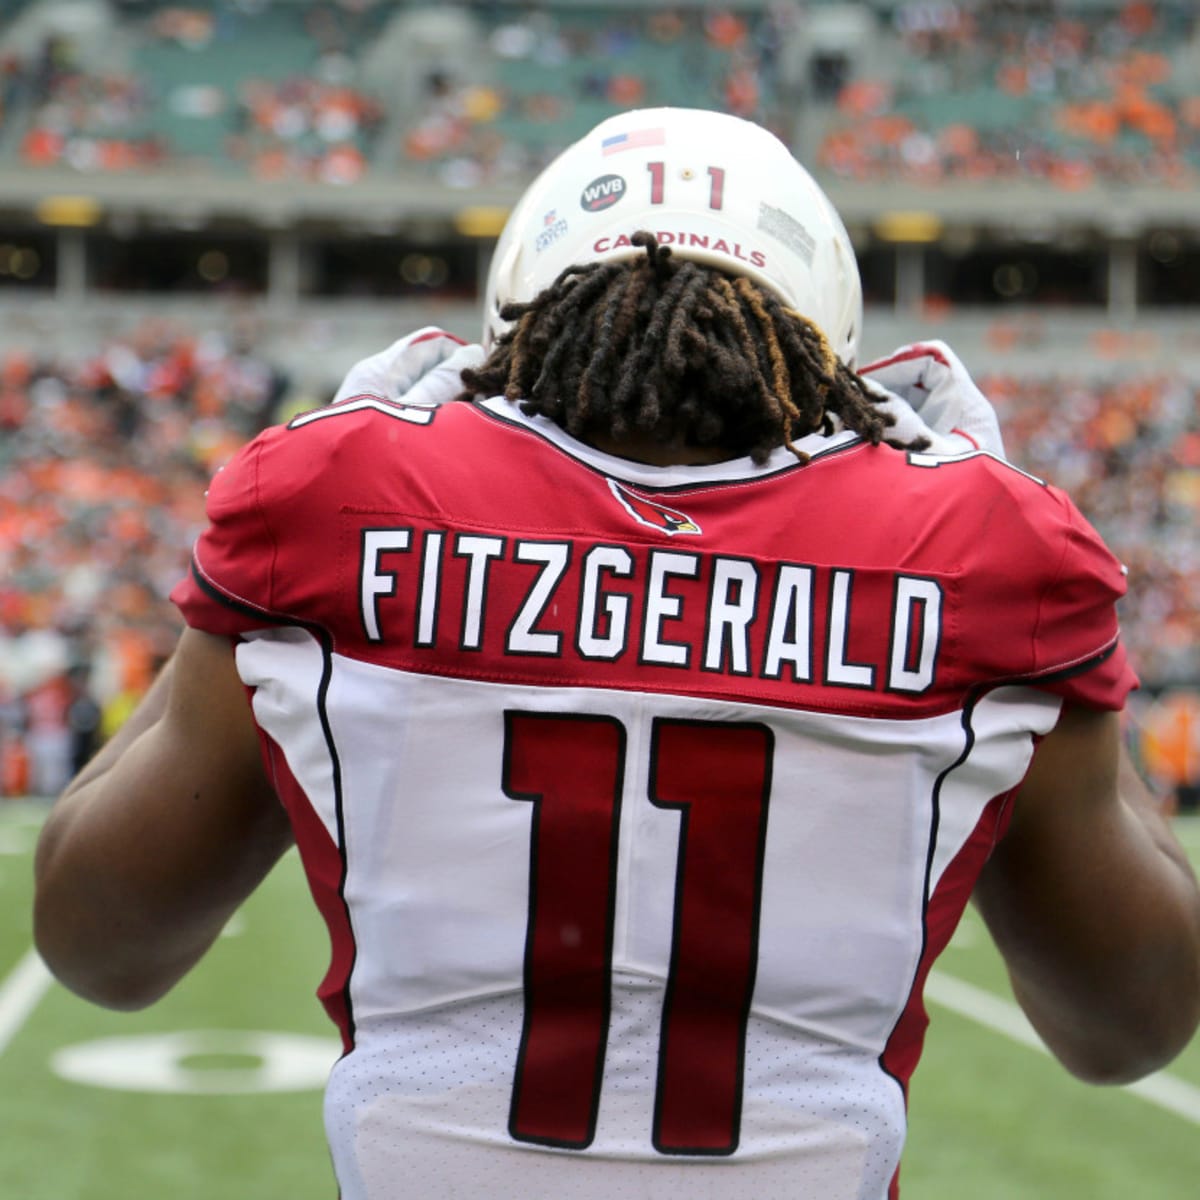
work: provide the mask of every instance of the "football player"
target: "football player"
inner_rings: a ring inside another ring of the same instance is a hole
[[[1114,616],[1124,572],[1066,496],[1004,462],[994,417],[946,346],[923,343],[856,374],[862,299],[852,246],[830,202],[785,146],[759,126],[713,112],[647,109],[607,120],[552,163],[517,205],[493,257],[482,351],[428,329],[359,367],[335,403],[261,434],[214,480],[190,575],[173,593],[189,628],[137,714],[66,790],[44,827],[37,858],[36,934],[44,958],[66,985],[101,1004],[134,1009],[160,997],[200,958],[226,920],[294,840],[332,941],[321,997],[344,1042],[326,1094],[327,1131],[344,1200],[412,1196],[772,1198],[880,1200],[896,1194],[908,1086],[926,1029],[921,987],[972,896],[1006,959],[1020,1004],[1065,1067],[1087,1081],[1133,1080],[1172,1059],[1200,1019],[1200,891],[1170,830],[1123,764],[1117,717],[1134,682]]]

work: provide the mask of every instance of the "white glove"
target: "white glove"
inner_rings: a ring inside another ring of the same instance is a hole
[[[464,367],[478,367],[486,358],[481,345],[464,343],[461,339],[437,327],[428,326],[398,340],[385,350],[361,360],[351,367],[334,398],[334,403],[356,396],[366,394],[418,404],[432,405],[451,401],[463,390],[460,373]]]
[[[885,401],[879,406],[897,419],[888,436],[906,441],[919,437],[929,438],[931,453],[949,455],[984,450],[1004,459],[1005,453],[999,423],[993,407],[971,379],[963,363],[947,344],[936,339],[900,347],[887,357],[860,369],[859,373],[871,390]]]

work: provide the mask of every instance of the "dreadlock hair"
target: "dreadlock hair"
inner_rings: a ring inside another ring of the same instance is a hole
[[[532,301],[506,303],[499,315],[512,324],[497,340],[482,366],[462,371],[465,390],[457,399],[500,394],[519,403],[527,415],[543,415],[584,441],[597,434],[619,439],[635,431],[668,445],[715,447],[762,462],[775,447],[786,445],[804,463],[808,458],[792,441],[815,431],[834,432],[831,416],[876,445],[894,421],[851,369],[841,362],[813,323],[749,280],[676,257],[645,230],[630,239],[647,253],[633,261],[571,265]]]

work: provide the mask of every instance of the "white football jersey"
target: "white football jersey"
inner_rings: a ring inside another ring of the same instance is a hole
[[[921,988],[1008,819],[1008,801],[1065,700],[1115,709],[1132,683],[1112,608],[1124,585],[1121,570],[1064,495],[983,454],[945,461],[867,445],[851,434],[805,439],[806,467],[784,449],[767,461],[655,469],[602,455],[503,401],[421,408],[358,396],[261,435],[215,480],[191,575],[174,594],[190,624],[237,638],[236,660],[332,946],[331,967],[319,991],[345,1042],[326,1094],[326,1123],[343,1200],[518,1196],[532,1200],[644,1198],[881,1200],[896,1193],[908,1085],[926,1027]]]

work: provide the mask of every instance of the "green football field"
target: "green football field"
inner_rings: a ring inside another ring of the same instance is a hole
[[[142,1014],[117,1014],[91,1008],[51,982],[29,948],[30,861],[42,808],[7,802],[0,814],[0,1199],[64,1200],[334,1200],[336,1194],[321,1131],[321,1081],[337,1050],[331,1029],[312,994],[324,969],[325,939],[292,853],[233,922],[203,964],[161,1004]],[[931,1034],[912,1088],[911,1136],[902,1176],[906,1200],[1191,1200],[1200,1195],[1200,1039],[1169,1070],[1130,1089],[1093,1089],[1073,1081],[1036,1046],[1012,1004],[1002,968],[977,918],[970,912],[930,985]],[[1192,817],[1178,826],[1194,861],[1200,863],[1200,821]]]

